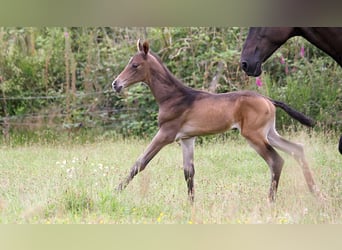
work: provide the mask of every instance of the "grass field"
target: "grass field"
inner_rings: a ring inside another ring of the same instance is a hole
[[[290,132],[284,136],[292,140],[305,144],[306,153],[317,183],[326,196],[326,202],[319,202],[308,192],[300,166],[290,157],[281,153],[285,160],[276,203],[269,205],[267,198],[270,176],[268,167],[264,162],[242,138],[233,134],[231,139],[213,141],[195,145],[195,183],[196,193],[195,202],[192,207],[187,200],[187,190],[183,175],[181,149],[177,142],[165,147],[153,160],[144,172],[140,173],[123,192],[118,193],[114,190],[117,185],[128,173],[131,166],[147,145],[149,141],[129,140],[108,140],[79,145],[70,142],[63,145],[39,144],[11,147],[2,145],[0,153],[0,223],[41,223],[46,224],[59,223],[63,224],[76,223],[104,223],[127,224],[136,223],[159,224],[170,223],[177,224],[276,223],[280,224],[297,223],[342,223],[342,157],[337,151],[337,136],[312,132]]]

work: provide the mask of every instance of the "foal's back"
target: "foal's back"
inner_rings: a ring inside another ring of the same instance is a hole
[[[248,126],[263,126],[271,120],[272,122],[275,112],[275,107],[267,98],[257,93],[249,91],[238,91],[221,94],[214,94],[203,92],[198,92],[198,97],[186,111],[184,116],[182,117],[183,123],[181,130],[182,134],[190,136],[195,136],[220,133],[232,128],[237,128],[242,129]]]

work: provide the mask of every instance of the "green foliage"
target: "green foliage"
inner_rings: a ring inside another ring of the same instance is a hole
[[[73,214],[77,214],[79,213],[81,214],[85,212],[90,212],[93,208],[94,207],[94,203],[87,192],[83,189],[81,188],[77,188],[79,189],[67,189],[62,197],[60,202],[62,207],[67,211]]]
[[[67,138],[75,138],[81,133],[91,135],[97,133],[110,136],[151,137],[157,130],[157,106],[148,88],[139,83],[119,96],[111,90],[111,81],[120,73],[136,50],[136,39],[149,39],[152,50],[158,54],[170,70],[187,85],[195,88],[219,92],[224,92],[245,89],[255,90],[287,103],[317,120],[320,128],[338,130],[341,123],[342,98],[341,69],[332,59],[301,38],[293,38],[278,50],[265,64],[262,80],[265,84],[260,89],[254,85],[255,78],[249,78],[241,70],[239,64],[241,50],[248,28],[186,27],[158,27],[136,28],[117,27],[37,28],[28,27],[22,28],[1,28],[0,29],[0,114],[4,137],[18,138],[15,134],[28,134],[40,136],[45,133],[35,131],[49,131],[48,135],[65,134]],[[285,114],[279,112],[278,126],[285,127],[292,123]],[[298,53],[303,45],[305,49],[305,56],[301,57]],[[280,63],[281,56],[286,60],[285,64]],[[50,136],[51,140],[57,136]]]
[[[263,77],[266,84],[265,89],[265,93],[275,99],[282,100],[297,109],[312,117],[317,121],[318,129],[325,129],[341,131],[342,91],[342,71],[340,66],[329,57],[302,38],[297,37],[285,44],[284,48],[280,49],[278,53],[265,64],[265,71],[267,72]],[[285,114],[280,112],[278,124],[282,127],[287,126],[292,123]],[[300,47],[305,47],[305,57],[299,56]],[[285,57],[285,63],[280,65],[279,61],[279,57]]]

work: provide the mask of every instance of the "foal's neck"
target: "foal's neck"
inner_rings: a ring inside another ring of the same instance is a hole
[[[158,58],[151,54],[152,62],[150,68],[150,79],[148,84],[159,106],[160,105],[169,100],[172,98],[183,97],[187,95],[194,90],[186,86],[171,73],[162,63]]]

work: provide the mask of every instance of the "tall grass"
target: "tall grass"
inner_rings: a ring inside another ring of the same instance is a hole
[[[179,224],[218,223],[342,223],[342,158],[336,150],[337,136],[309,131],[305,132],[287,132],[286,137],[305,144],[307,156],[317,182],[327,197],[324,203],[319,202],[308,192],[300,167],[291,157],[281,154],[285,159],[285,166],[281,177],[276,204],[269,204],[267,199],[270,177],[267,165],[240,136],[229,133],[223,141],[220,137],[196,144],[195,153],[195,182],[196,192],[195,203],[192,207],[188,201],[182,166],[181,149],[177,143],[165,147],[142,173],[138,175],[122,193],[116,193],[115,188],[128,172],[131,166],[149,142],[142,140],[103,140],[82,144],[67,143],[63,145],[39,144],[13,147],[3,146],[0,152],[0,223],[7,223],[135,223],[175,223]]]

